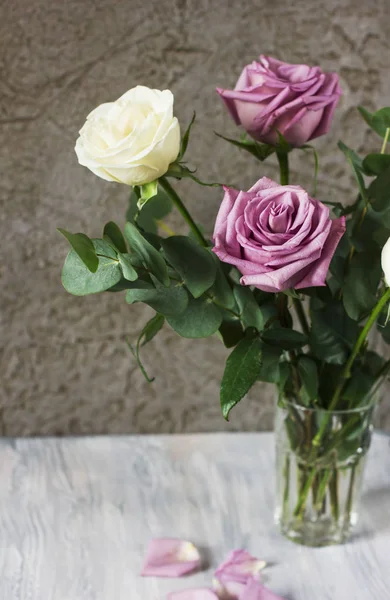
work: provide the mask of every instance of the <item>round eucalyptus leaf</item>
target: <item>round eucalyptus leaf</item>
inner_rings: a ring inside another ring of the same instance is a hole
[[[212,335],[220,328],[223,318],[222,311],[207,298],[202,297],[197,299],[190,298],[186,310],[182,313],[167,317],[167,321],[172,328],[181,336],[187,338],[204,338]]]

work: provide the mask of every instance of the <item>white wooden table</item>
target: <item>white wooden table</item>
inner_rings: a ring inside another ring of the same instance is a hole
[[[0,600],[148,600],[163,599],[169,590],[210,584],[213,570],[230,549],[243,547],[270,563],[265,572],[265,584],[289,600],[390,600],[390,438],[380,434],[375,435],[368,466],[360,523],[352,541],[344,546],[312,549],[296,546],[281,536],[273,523],[273,434],[203,434],[183,436],[105,437],[0,440]],[[154,536],[181,537],[192,540],[204,551],[206,571],[183,579],[169,580],[139,577],[147,542]]]

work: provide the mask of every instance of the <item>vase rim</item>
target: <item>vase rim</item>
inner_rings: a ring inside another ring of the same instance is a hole
[[[311,412],[321,412],[331,414],[339,415],[343,414],[345,415],[350,414],[367,412],[371,409],[373,409],[376,403],[372,402],[363,406],[353,408],[341,409],[334,409],[330,410],[325,408],[319,407],[307,407],[303,405],[287,399],[283,397],[282,401],[286,404],[300,411]],[[279,398],[278,403],[278,407],[282,408],[284,407],[279,405]]]

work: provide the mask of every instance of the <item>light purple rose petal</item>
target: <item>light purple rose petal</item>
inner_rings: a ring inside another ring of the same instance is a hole
[[[198,550],[191,542],[173,538],[157,538],[150,541],[148,548],[144,565],[141,574],[143,576],[168,577],[180,577],[199,568],[200,564],[200,556]]]
[[[260,571],[267,565],[264,561],[252,556],[248,551],[241,549],[231,551],[226,559],[216,570],[214,576],[214,587],[220,599],[225,600],[236,599],[242,591],[249,580],[253,578],[258,579]]]
[[[250,579],[247,584],[241,593],[238,600],[284,600],[282,597],[274,593],[261,584],[258,580],[254,579]]]
[[[167,600],[219,600],[218,596],[215,593],[212,589],[208,588],[190,588],[169,593],[167,596]]]
[[[254,286],[267,292],[278,292],[292,288],[302,288],[325,285],[330,263],[339,242],[345,231],[345,218],[331,219],[328,207],[316,199],[312,198],[299,186],[283,186],[265,177],[259,180],[248,192],[240,191],[225,187],[225,195],[218,214],[214,231],[214,252],[221,261],[236,266],[242,276],[240,284]]]
[[[338,75],[334,73],[325,73],[318,67],[285,63],[274,58],[261,55],[259,59],[244,67],[234,89],[216,89],[236,124],[240,125],[255,139],[264,143],[278,144],[278,130],[292,146],[300,147],[310,140],[324,134],[329,130],[335,109],[341,94]]]

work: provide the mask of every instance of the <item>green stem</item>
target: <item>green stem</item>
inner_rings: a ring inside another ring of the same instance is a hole
[[[294,510],[294,517],[302,518],[303,513],[305,508],[306,502],[307,497],[312,485],[314,479],[316,475],[316,470],[317,469],[313,468],[306,479],[305,484],[299,496],[297,504]]]
[[[288,153],[286,152],[278,151],[276,152],[279,163],[280,173],[280,181],[281,185],[288,185],[289,181],[289,172],[288,157]]]
[[[386,130],[384,139],[381,150],[381,154],[384,154],[386,150],[386,148],[389,138],[390,133],[390,129],[389,126]]]
[[[306,316],[303,307],[302,302],[297,298],[293,298],[293,302],[302,330],[305,335],[309,336],[310,332],[310,330]]]
[[[355,483],[356,470],[358,465],[356,463],[352,466],[351,471],[348,492],[346,503],[345,512],[345,521],[349,524],[351,517],[351,513],[353,505],[353,495],[354,491]]]
[[[160,184],[180,213],[189,226],[195,238],[196,238],[200,245],[206,247],[209,245],[198,227],[180,198],[174,189],[165,177],[161,177],[159,180]]]
[[[329,488],[331,509],[333,517],[337,524],[339,517],[339,475],[337,465],[335,465],[332,471],[332,474],[329,483]]]
[[[289,506],[290,484],[290,456],[287,452],[285,459],[284,470],[284,476],[283,499],[283,519],[287,519],[289,512]]]
[[[382,296],[372,311],[354,346],[351,354],[344,368],[338,385],[337,386],[330,403],[327,413],[322,421],[321,425],[313,441],[313,446],[317,447],[321,444],[322,437],[330,419],[330,412],[336,408],[338,402],[346,381],[351,377],[351,368],[368,334],[380,313],[390,298],[390,288],[388,288]]]

